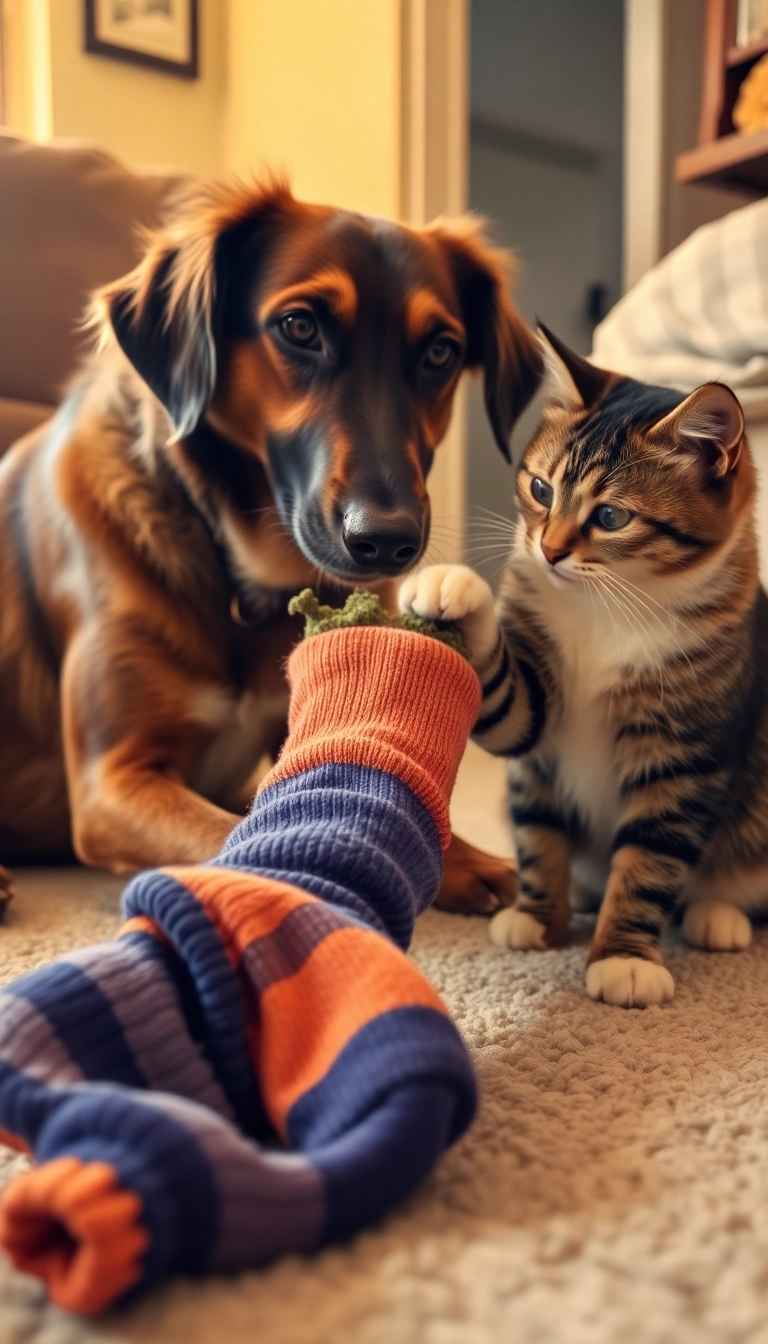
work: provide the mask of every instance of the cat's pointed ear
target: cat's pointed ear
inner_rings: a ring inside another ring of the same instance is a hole
[[[595,366],[571,350],[542,323],[538,322],[538,333],[545,369],[543,388],[545,403],[551,406],[559,406],[572,411],[589,410],[602,398],[614,377],[611,373]]]
[[[741,407],[735,395],[727,386],[717,383],[708,383],[695,390],[676,408],[653,427],[649,435],[652,441],[669,444],[676,452],[696,466],[706,465],[715,477],[724,477],[736,467],[740,458],[744,435],[744,419]]]

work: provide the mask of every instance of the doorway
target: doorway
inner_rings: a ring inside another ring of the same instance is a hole
[[[622,135],[624,6],[621,0],[471,0],[470,208],[488,218],[494,239],[517,254],[521,267],[514,297],[523,316],[532,323],[539,317],[578,352],[589,354],[593,328],[620,295],[622,252]],[[481,387],[470,389],[467,457],[468,559],[490,578],[502,560],[473,549],[486,510],[511,516],[514,475],[496,450],[484,416]],[[539,407],[533,406],[522,419],[512,442],[516,459],[535,428]]]

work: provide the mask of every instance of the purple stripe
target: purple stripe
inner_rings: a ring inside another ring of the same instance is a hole
[[[242,1129],[248,1134],[258,1135],[273,1132],[264,1110],[253,1073],[244,1017],[244,1007],[241,986],[215,926],[191,892],[173,877],[159,870],[150,870],[135,877],[123,893],[122,903],[125,919],[142,914],[154,920],[168,937],[191,979],[200,1013],[201,1032],[206,1054]]]
[[[145,1078],[131,1049],[109,999],[95,983],[74,964],[64,961],[58,961],[21,977],[6,988],[6,993],[33,1005],[47,1020],[52,1030],[81,1069],[86,1078],[117,1083],[131,1087],[142,1088],[146,1086]],[[92,950],[92,956],[109,949],[110,943]]]
[[[59,1084],[72,1084],[82,1081],[84,1076],[79,1066],[72,1058],[44,1015],[26,999],[19,999],[8,993],[1,993],[0,998],[0,1060],[31,1079]]]
[[[250,979],[258,993],[262,993],[272,985],[296,973],[305,962],[313,950],[331,933],[346,925],[346,921],[321,902],[299,905],[287,915],[277,929],[253,941],[244,950],[242,960]]]
[[[233,1112],[210,1067],[189,1037],[174,988],[157,959],[149,957],[138,947],[122,939],[96,948],[82,948],[66,955],[65,960],[85,973],[109,1001],[131,1050],[149,1087],[185,1096],[230,1118]]]
[[[289,1251],[307,1251],[319,1244],[327,1218],[325,1183],[317,1169],[301,1155],[263,1150],[221,1119],[180,1098],[162,1094],[152,1094],[151,1103],[190,1131],[214,1173],[219,1196],[217,1238],[209,1268],[213,1270],[230,1270],[255,1265]]]

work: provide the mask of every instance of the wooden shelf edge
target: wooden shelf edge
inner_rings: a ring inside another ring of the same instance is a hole
[[[712,182],[754,192],[768,189],[768,127],[757,131],[743,135],[734,133],[680,154],[675,158],[675,178],[678,183]]]
[[[768,34],[746,47],[731,46],[727,51],[725,61],[727,67],[732,68],[749,62],[763,55],[768,53]]]

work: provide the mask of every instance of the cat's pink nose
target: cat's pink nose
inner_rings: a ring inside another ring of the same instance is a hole
[[[545,557],[550,564],[554,566],[561,560],[565,559],[570,554],[570,550],[551,547],[543,542],[541,548]]]

